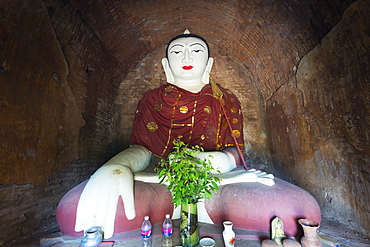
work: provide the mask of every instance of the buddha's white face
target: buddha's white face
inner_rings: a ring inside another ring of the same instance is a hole
[[[174,77],[175,81],[197,80],[201,81],[203,75],[207,65],[208,57],[208,49],[206,43],[200,39],[193,37],[184,37],[175,40],[169,44],[168,53],[168,58],[169,66],[171,70]]]

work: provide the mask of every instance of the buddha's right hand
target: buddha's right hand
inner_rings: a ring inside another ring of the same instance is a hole
[[[104,238],[110,238],[114,232],[114,224],[118,200],[121,195],[122,198],[126,217],[130,220],[136,217],[134,201],[134,183],[133,172],[139,171],[143,169],[149,164],[150,154],[145,148],[138,146],[133,146],[118,154],[97,170],[91,177],[87,183],[81,195],[77,209],[75,231],[86,230],[93,226],[100,226],[104,232]]]

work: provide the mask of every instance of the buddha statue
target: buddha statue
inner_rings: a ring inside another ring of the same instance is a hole
[[[151,157],[165,158],[172,150],[174,140],[179,138],[189,145],[199,145],[205,149],[197,157],[210,159],[216,175],[222,179],[220,190],[209,200],[199,203],[199,221],[221,225],[224,220],[233,221],[235,227],[269,232],[271,219],[277,216],[284,221],[286,233],[294,236],[299,231],[296,220],[300,217],[310,218],[319,222],[321,218],[320,210],[315,200],[309,193],[270,174],[254,169],[245,170],[243,130],[243,118],[239,101],[233,93],[212,81],[209,76],[213,63],[207,41],[200,36],[186,32],[169,41],[166,50],[166,57],[161,61],[167,79],[167,83],[146,93],[138,104],[130,140],[131,146],[119,153],[104,164],[86,181],[77,186],[64,196],[57,209],[57,219],[62,233],[71,236],[83,236],[83,231],[97,225],[103,229],[105,239],[110,238],[115,234],[139,229],[145,215],[150,215],[152,224],[162,223],[164,215],[171,212],[174,219],[179,217],[179,211],[174,209],[169,192],[164,185],[158,184],[159,180],[155,173],[142,173],[150,165]]]

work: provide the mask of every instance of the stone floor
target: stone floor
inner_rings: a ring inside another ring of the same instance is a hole
[[[370,240],[355,230],[350,230],[333,223],[321,221],[320,234],[324,235],[336,240],[341,246],[348,247],[370,247]],[[250,231],[234,228],[236,236],[235,246],[252,247],[260,247],[262,239],[268,239],[270,235],[268,232]],[[108,240],[104,240],[100,245],[100,247],[130,247],[141,246],[140,230],[119,234]],[[40,246],[45,247],[57,247],[61,246],[72,247],[78,247],[82,238],[75,238],[64,236],[59,232],[55,232],[40,239]],[[224,246],[222,239],[222,226],[199,223],[200,237],[212,237],[216,242],[216,247],[220,247]],[[154,247],[161,247],[161,226],[158,225],[153,226],[152,245]],[[179,246],[179,240],[178,221],[174,221],[174,227],[173,246]],[[323,243],[323,247],[331,246]]]

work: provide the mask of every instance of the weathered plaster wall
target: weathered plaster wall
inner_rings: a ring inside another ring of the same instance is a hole
[[[370,83],[369,70],[370,66],[369,5],[364,1],[358,1],[346,10],[342,19],[321,41],[315,48],[302,58],[297,69],[296,77],[292,77],[289,82],[275,92],[273,96],[267,103],[267,109],[268,137],[274,162],[274,169],[276,173],[306,189],[319,201],[323,215],[366,232],[370,225],[369,202],[370,183],[369,179],[370,145]]]
[[[5,184],[13,183],[18,184],[31,183],[37,185],[43,185],[47,181],[48,176],[66,167],[78,155],[78,139],[80,128],[85,124],[72,91],[67,81],[69,71],[67,63],[60,48],[53,29],[50,24],[48,15],[45,6],[39,1],[33,4],[19,1],[12,3],[8,2],[3,5],[2,23],[5,28],[2,33],[1,59],[2,65],[1,78],[1,102],[0,135],[2,139],[0,153],[2,162],[0,183]],[[38,13],[36,19],[33,13]]]
[[[23,239],[27,240],[31,236],[40,235],[57,227],[55,219],[55,210],[62,196],[71,188],[88,177],[107,159],[112,155],[110,151],[110,135],[112,131],[112,99],[119,82],[125,73],[93,33],[82,21],[69,4],[63,4],[57,1],[34,1],[19,0],[0,2],[0,115],[0,222],[1,228],[0,245],[33,245],[33,243],[22,243]]]

